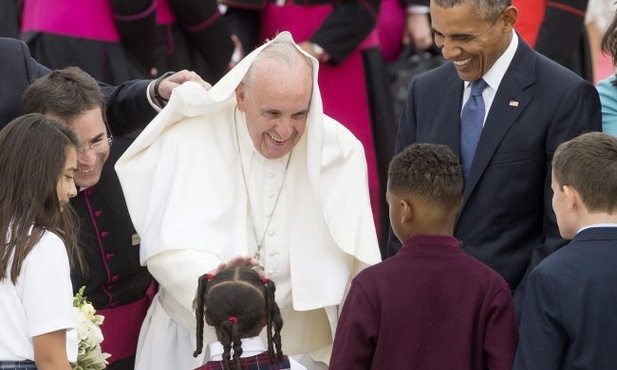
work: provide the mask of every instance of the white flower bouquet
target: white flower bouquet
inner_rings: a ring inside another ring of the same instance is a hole
[[[97,315],[96,311],[90,302],[83,295],[85,287],[81,287],[73,300],[73,307],[76,320],[78,340],[78,354],[77,363],[71,364],[73,370],[100,370],[105,369],[108,363],[107,359],[111,354],[101,352],[101,342],[104,340],[100,327],[104,319],[103,315]]]

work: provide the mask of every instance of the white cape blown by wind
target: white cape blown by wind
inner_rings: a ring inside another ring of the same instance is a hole
[[[238,166],[233,121],[234,108],[236,104],[235,90],[258,53],[264,48],[266,44],[250,54],[208,91],[198,84],[188,82],[175,89],[168,104],[145,129],[117,162],[116,167],[133,223],[141,238],[141,259],[144,264],[151,257],[168,250],[190,249],[210,251],[223,261],[237,255],[248,255],[247,246],[237,242],[247,240],[247,214],[246,197]],[[371,265],[381,260],[369,200],[366,163],[363,146],[344,126],[324,114],[317,82],[318,62],[311,57],[314,72],[313,91],[306,131],[301,140],[294,149],[286,184],[289,207],[288,216],[290,259],[294,309],[300,311],[341,304],[356,263]],[[270,42],[293,39],[288,32],[283,32]]]

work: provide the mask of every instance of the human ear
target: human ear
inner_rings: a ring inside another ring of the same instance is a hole
[[[236,89],[235,91],[236,95],[237,105],[238,109],[242,112],[244,112],[246,108],[246,91],[244,83],[240,83]]]
[[[400,210],[401,224],[404,224],[409,222],[413,220],[414,218],[414,208],[412,202],[406,199],[402,199],[398,202],[400,202]]]
[[[564,193],[567,200],[567,205],[569,209],[579,209],[579,208],[584,206],[581,199],[580,195],[577,190],[573,187],[568,185],[563,185],[562,189]]]
[[[518,16],[518,9],[513,6],[509,6],[509,7],[505,9],[500,17],[503,21],[505,26],[508,30],[513,28]]]

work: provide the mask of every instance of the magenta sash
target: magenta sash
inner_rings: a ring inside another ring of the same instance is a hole
[[[398,0],[382,0],[380,4],[380,10],[377,25],[379,39],[384,59],[387,63],[396,60],[400,53],[402,48],[402,39],[404,30],[406,26],[406,17],[405,10]]]
[[[148,288],[144,297],[139,300],[129,304],[120,306],[113,308],[97,310],[97,314],[102,314],[105,318],[101,327],[104,339],[101,345],[102,351],[113,355],[109,359],[110,363],[118,361],[129,357],[135,355],[136,351],[140,328],[149,307],[156,292],[156,285],[153,281]]]
[[[25,0],[24,6],[22,31],[26,32],[30,31],[56,34],[60,35],[112,42],[118,42],[120,38],[114,22],[113,12],[109,0],[70,1],[66,0]]]
[[[318,80],[323,102],[324,112],[344,125],[361,141],[364,146],[368,166],[371,201],[375,224],[379,226],[379,183],[377,173],[377,167],[367,93],[363,62],[360,50],[380,45],[375,29],[353,53],[337,66],[332,66],[326,63],[320,63]],[[291,4],[280,6],[269,3],[262,12],[261,27],[261,40],[274,37],[278,32],[289,31],[297,43],[308,40],[313,33],[320,27],[324,20],[332,10],[332,5],[310,5],[306,6]]]
[[[171,24],[175,23],[176,19],[174,15],[171,11],[167,0],[156,0],[156,23],[159,25],[164,25]]]

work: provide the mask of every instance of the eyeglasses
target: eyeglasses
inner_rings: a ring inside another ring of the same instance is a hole
[[[90,144],[76,149],[78,154],[82,154],[89,150],[99,151],[100,150],[111,147],[113,140],[113,138],[114,137],[110,136],[106,138],[102,138]]]

